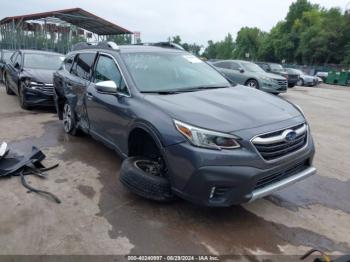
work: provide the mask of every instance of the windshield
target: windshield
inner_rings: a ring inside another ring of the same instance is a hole
[[[11,57],[13,53],[14,52],[4,51],[3,56],[3,61],[5,62],[9,62]]]
[[[144,92],[148,92],[185,91],[186,89],[205,88],[226,87],[230,85],[228,81],[223,76],[210,66],[194,56],[183,52],[175,53],[167,53],[126,53],[122,54],[127,67],[131,74],[139,91]]]
[[[57,70],[61,65],[64,58],[64,57],[59,55],[43,54],[29,53],[24,55],[24,66],[25,68],[38,69]]]
[[[241,63],[246,71],[252,72],[265,73],[265,72],[262,68],[257,65],[253,63],[247,62],[243,62]]]
[[[270,67],[272,71],[285,71],[283,67],[279,64],[270,64]]]

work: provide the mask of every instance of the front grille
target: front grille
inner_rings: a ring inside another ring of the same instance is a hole
[[[264,177],[259,179],[256,184],[254,188],[254,190],[260,189],[265,187],[283,180],[288,178],[304,170],[309,167],[309,164],[307,160],[306,162],[302,162],[284,171],[265,176]]]
[[[285,156],[298,150],[302,148],[306,145],[307,141],[307,128],[306,124],[302,124],[290,128],[273,132],[254,138],[252,141],[255,147],[260,154],[265,160],[269,161],[277,159]],[[283,135],[288,130],[296,132],[296,137],[291,141],[287,141]]]
[[[286,79],[281,80],[283,79],[275,79],[275,81],[280,87],[284,89],[288,87],[287,86],[288,84]]]
[[[299,76],[297,75],[288,75],[288,79],[291,80],[298,80],[299,78]]]
[[[52,95],[53,95],[53,85],[51,84],[38,83],[34,85],[31,86],[37,90],[39,90],[45,93],[45,94]]]

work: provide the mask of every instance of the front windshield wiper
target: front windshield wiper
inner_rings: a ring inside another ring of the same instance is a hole
[[[152,94],[169,95],[182,93],[189,92],[193,92],[201,90],[217,89],[222,88],[227,88],[232,86],[198,86],[194,87],[181,89],[167,90],[161,91],[163,90],[155,91],[141,91],[141,93]]]
[[[152,94],[168,95],[175,94],[179,94],[179,92],[175,91],[141,91],[141,93]]]
[[[228,88],[232,86],[195,86],[197,87],[185,88],[187,89],[177,90],[180,92],[191,92],[203,90],[217,89],[224,88]]]

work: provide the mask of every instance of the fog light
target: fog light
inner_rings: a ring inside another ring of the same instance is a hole
[[[216,187],[212,187],[211,190],[210,194],[209,199],[212,199],[214,196],[214,192],[215,194]]]

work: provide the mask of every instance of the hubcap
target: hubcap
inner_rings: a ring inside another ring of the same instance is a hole
[[[137,167],[148,174],[156,176],[161,176],[161,166],[158,162],[149,160],[139,160],[135,162],[136,167]]]
[[[67,104],[65,104],[63,114],[63,119],[64,129],[66,133],[70,132],[72,126],[72,122],[71,115],[72,115],[70,106]]]
[[[247,85],[250,87],[255,88],[256,86],[256,82],[254,81],[249,81]]]

